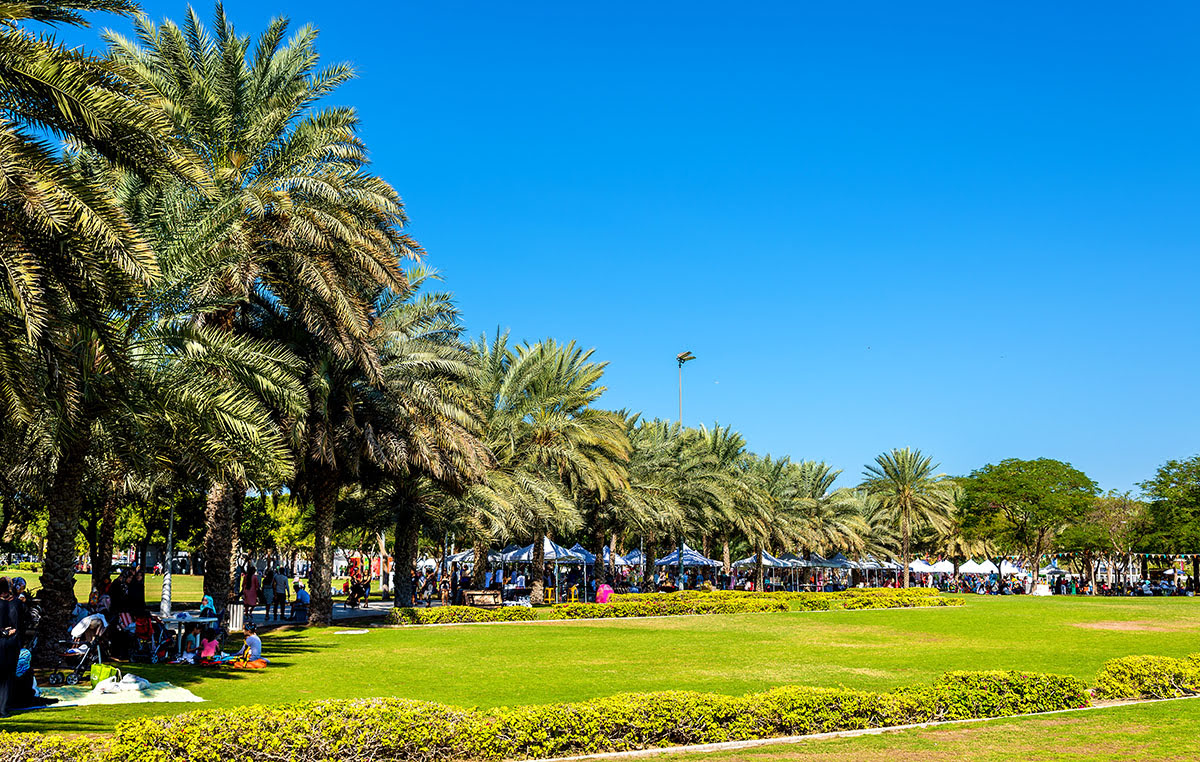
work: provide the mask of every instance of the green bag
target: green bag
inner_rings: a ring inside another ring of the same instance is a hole
[[[90,683],[93,690],[98,683],[110,677],[114,677],[118,680],[122,679],[120,670],[113,666],[106,664],[93,664],[90,668]]]

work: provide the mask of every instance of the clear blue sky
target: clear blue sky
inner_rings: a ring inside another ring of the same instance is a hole
[[[242,32],[257,33],[273,14],[317,25],[326,60],[354,62],[361,76],[335,99],[359,107],[377,170],[405,196],[414,232],[457,295],[473,333],[505,327],[520,339],[575,338],[610,363],[605,404],[675,418],[677,351],[699,355],[685,370],[685,422],[728,422],[743,432],[756,451],[827,460],[856,483],[863,464],[888,447],[919,446],[955,474],[1007,457],[1052,457],[1070,461],[1108,488],[1130,489],[1164,460],[1200,452],[1196,386],[1200,223],[1200,57],[1200,5],[1180,0],[1135,4],[1104,2],[584,3],[346,3],[231,0],[226,6]],[[154,18],[182,15],[183,3],[153,1],[145,7]]]

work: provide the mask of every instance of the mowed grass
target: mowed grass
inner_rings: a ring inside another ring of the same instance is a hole
[[[198,606],[203,595],[203,576],[175,574],[172,577],[172,604],[177,605]],[[146,575],[145,580],[145,598],[150,609],[157,610],[161,598],[163,577],[159,575]],[[11,577],[21,577],[25,579],[31,593],[40,588],[39,576],[40,572],[8,568],[0,570],[0,575]],[[84,603],[88,602],[91,592],[91,575],[86,573],[77,573],[75,581],[75,591],[76,599]]]
[[[809,741],[714,753],[678,753],[655,758],[669,762],[829,762],[836,760],[856,760],[860,762],[947,762],[970,759],[979,762],[1014,762],[1018,760],[1194,760],[1200,757],[1200,698],[1150,704],[1115,706],[1091,711],[1034,717],[1004,719],[852,738]]]
[[[316,699],[397,696],[478,708],[578,700],[623,692],[683,689],[741,694],[786,684],[838,685],[877,690],[930,681],[943,671],[962,669],[1012,669],[1072,674],[1091,682],[1105,659],[1134,654],[1184,655],[1200,650],[1200,600],[1183,598],[1046,598],[970,596],[963,607],[816,613],[784,613],[395,629],[373,628],[365,635],[336,634],[349,626],[318,629],[285,629],[264,634],[264,653],[273,660],[268,670],[244,672],[182,666],[132,666],[131,671],[153,680],[167,680],[191,689],[209,702],[203,705],[154,704],[38,711],[0,723],[4,729],[103,733],[125,718],[258,703],[282,703]]]

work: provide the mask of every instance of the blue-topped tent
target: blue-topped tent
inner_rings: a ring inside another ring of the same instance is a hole
[[[810,553],[807,563],[809,567],[826,568],[836,568],[838,567],[816,553]]]
[[[548,538],[544,538],[544,560],[548,562],[553,561],[557,563],[583,563],[583,558],[572,551],[556,544]],[[534,545],[530,544],[522,549],[509,560],[521,563],[533,563]]]
[[[587,564],[594,564],[596,559],[596,555],[587,551],[586,549],[582,547],[580,543],[576,543],[569,551],[581,557]]]
[[[514,560],[515,556],[519,554],[522,550],[522,547],[514,543],[507,546],[501,551],[501,556],[503,561],[508,562]]]
[[[787,562],[790,567],[797,568],[805,568],[809,566],[809,563],[794,553],[787,553],[779,556],[779,560]]]
[[[775,557],[763,550],[763,566],[773,568],[792,568],[792,564],[787,561]],[[756,556],[752,555],[746,558],[733,562],[733,566],[737,567],[754,566],[756,562]]]
[[[856,564],[848,559],[840,552],[834,556],[827,560],[832,568],[849,569],[857,568]]]
[[[656,566],[707,567],[721,566],[722,562],[707,558],[684,543],[681,556],[680,550],[676,550],[655,561]]]
[[[633,566],[642,566],[645,562],[645,558],[643,552],[639,549],[635,549],[626,554],[624,558],[628,565]]]
[[[619,554],[613,554],[607,544],[603,549],[603,555],[605,564],[609,564],[611,555],[611,564],[614,566],[631,566],[635,564],[629,562],[627,558],[623,557]]]

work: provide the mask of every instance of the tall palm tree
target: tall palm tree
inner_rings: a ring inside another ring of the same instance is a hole
[[[834,489],[833,485],[841,472],[823,462],[805,461],[795,465],[801,507],[799,524],[800,546],[826,553],[835,550],[843,550],[853,553],[864,552],[864,537],[867,527],[861,513],[861,499],[849,488]]]
[[[936,473],[937,465],[919,451],[903,447],[877,456],[874,464],[865,467],[862,488],[876,499],[880,510],[899,526],[901,538],[901,554],[904,567],[903,585],[909,587],[912,537],[917,526],[928,526],[938,529],[946,526],[953,516],[957,490],[957,484],[945,475]]]
[[[159,26],[142,16],[135,21],[135,40],[109,33],[109,57],[170,111],[173,130],[202,161],[214,188],[208,198],[176,188],[150,190],[170,212],[175,234],[164,241],[162,256],[170,258],[185,250],[205,263],[190,286],[203,300],[222,303],[203,314],[203,323],[221,332],[255,334],[261,304],[278,305],[340,360],[354,361],[377,381],[380,363],[370,339],[376,297],[381,287],[402,294],[407,289],[400,261],[419,256],[420,248],[403,230],[407,218],[395,189],[367,171],[366,149],[358,135],[358,117],[351,107],[318,107],[321,100],[354,75],[347,65],[320,67],[314,28],[304,26],[287,42],[288,21],[276,18],[255,42],[237,33],[218,3],[210,33],[190,8],[182,27],[169,21]],[[205,546],[205,591],[219,601],[226,599],[234,555],[236,515],[248,484],[235,475],[214,478],[208,495]]]
[[[499,334],[490,343],[484,338],[471,345],[481,374],[479,392],[484,422],[483,439],[496,460],[484,483],[469,490],[464,501],[508,528],[509,533],[529,537],[533,543],[532,602],[544,602],[544,539],[549,532],[574,530],[581,524],[580,512],[570,495],[584,491],[604,500],[628,483],[624,466],[630,451],[622,415],[590,407],[605,390],[600,384],[606,364],[592,361],[593,350],[581,350],[572,342],[563,346],[552,340],[509,348],[507,335]]]
[[[400,482],[420,477],[457,489],[480,479],[491,458],[475,434],[479,426],[473,402],[463,388],[472,376],[467,354],[457,343],[457,313],[446,294],[426,294],[416,299],[416,287],[435,274],[418,268],[405,280],[413,284],[401,295],[386,290],[376,299],[377,315],[373,318],[369,340],[381,366],[375,375],[355,358],[346,358],[294,318],[294,312],[263,301],[259,307],[264,332],[303,359],[307,406],[294,428],[297,470],[294,488],[314,505],[314,551],[312,572],[312,622],[327,623],[332,617],[331,585],[333,557],[332,534],[340,491],[374,469]]]

